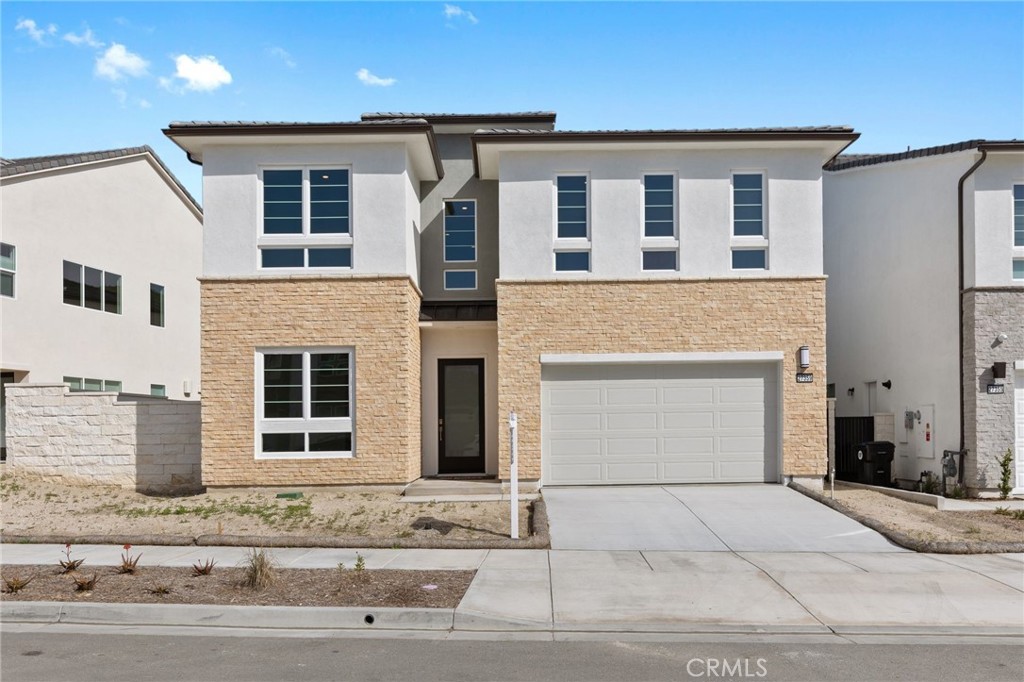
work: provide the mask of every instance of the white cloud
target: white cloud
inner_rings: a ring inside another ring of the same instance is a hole
[[[72,32],[66,33],[63,37],[64,40],[76,46],[86,45],[87,47],[98,48],[103,47],[105,44],[97,39],[90,27],[86,26],[85,30],[80,34],[76,34]]]
[[[282,60],[287,67],[291,68],[295,68],[297,64],[292,57],[289,52],[279,46],[269,47],[267,51],[270,55],[278,58]]]
[[[450,22],[457,20],[463,20],[471,24],[480,23],[473,13],[458,6],[445,3],[443,13],[446,19]]]
[[[118,81],[126,76],[139,77],[146,75],[149,63],[139,55],[131,52],[124,45],[114,42],[107,50],[97,57],[95,67],[95,75],[114,81]]]
[[[188,90],[195,91],[211,92],[232,82],[232,76],[222,64],[212,55],[194,57],[183,54],[174,58],[176,66],[176,71],[172,77],[161,77],[159,81],[160,85],[169,91],[181,93]],[[176,79],[183,81],[180,85]]]
[[[392,78],[382,78],[372,74],[367,68],[362,68],[356,72],[356,76],[364,85],[371,86],[388,87],[396,83],[398,79]]]
[[[25,31],[28,36],[34,41],[40,44],[45,44],[45,37],[55,35],[57,31],[57,25],[50,24],[44,28],[40,26],[32,19],[28,19],[20,18],[16,24],[15,29]]]
[[[140,99],[137,104],[138,104],[139,108],[146,109],[148,109],[152,107],[152,105],[148,100],[144,99]]]

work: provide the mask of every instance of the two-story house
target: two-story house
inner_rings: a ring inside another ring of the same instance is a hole
[[[203,476],[206,486],[406,483],[426,474],[509,477],[508,414],[518,413],[520,477],[546,485],[683,482],[820,481],[826,469],[825,349],[825,283],[822,248],[822,166],[858,137],[850,128],[566,132],[554,130],[554,113],[477,115],[383,113],[344,123],[173,122],[165,133],[203,167],[206,222],[202,289]]]
[[[199,276],[201,272],[203,210],[148,146],[85,153],[1,160],[0,167],[0,329],[0,383],[67,383],[76,391],[110,391],[197,399],[199,374]],[[0,435],[4,420],[0,396]]]
[[[840,156],[825,168],[825,271],[828,276],[828,381],[834,386],[838,416],[886,416],[896,447],[894,474],[900,485],[912,486],[927,470],[940,477],[944,451],[967,451],[962,477],[969,492],[992,490],[999,484],[998,459],[1011,447],[1016,456],[1015,491],[1024,493],[1024,141],[972,141],[893,154]]]

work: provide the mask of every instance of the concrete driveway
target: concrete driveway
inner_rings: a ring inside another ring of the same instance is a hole
[[[880,534],[825,506],[785,486],[762,484],[740,485],[543,488],[551,530],[551,549],[570,550],[655,550],[678,551],[793,552],[901,552],[905,550],[891,543]]]

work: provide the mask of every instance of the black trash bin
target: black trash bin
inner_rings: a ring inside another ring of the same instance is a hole
[[[895,448],[894,443],[887,441],[867,441],[857,445],[855,449],[857,482],[873,485],[884,486],[891,486],[891,474]]]

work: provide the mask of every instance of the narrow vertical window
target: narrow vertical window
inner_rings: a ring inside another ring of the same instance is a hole
[[[103,271],[86,266],[84,269],[84,306],[91,309],[102,310],[102,289]]]
[[[675,180],[673,175],[644,175],[645,210],[644,237],[675,237]]]
[[[302,218],[302,180],[303,172],[299,170],[265,170],[263,174],[263,195],[264,221],[263,230],[264,234],[299,234],[303,233]]]
[[[1014,280],[1024,280],[1024,259],[1014,259],[1013,262],[1012,271],[1012,275]]]
[[[110,272],[104,272],[104,311],[113,313],[121,314],[121,276]]]
[[[82,306],[82,266],[68,261],[63,261],[63,302],[70,305]]]
[[[574,176],[558,176],[556,180],[557,186],[557,238],[561,239],[588,238],[588,177],[580,175]]]
[[[163,286],[157,284],[151,283],[150,288],[150,326],[165,327],[165,322],[164,312],[165,308],[165,291]]]
[[[733,236],[764,236],[763,213],[763,176],[759,174],[733,174]]]
[[[1024,185],[1013,185],[1014,212],[1014,247],[1024,247]]]
[[[349,234],[349,173],[348,169],[328,170],[311,169],[309,173],[310,187],[310,234]]]
[[[0,243],[0,295],[8,297],[15,297],[16,251],[15,246],[4,243]]]
[[[476,262],[476,202],[471,200],[445,200],[444,205],[444,262]]]

